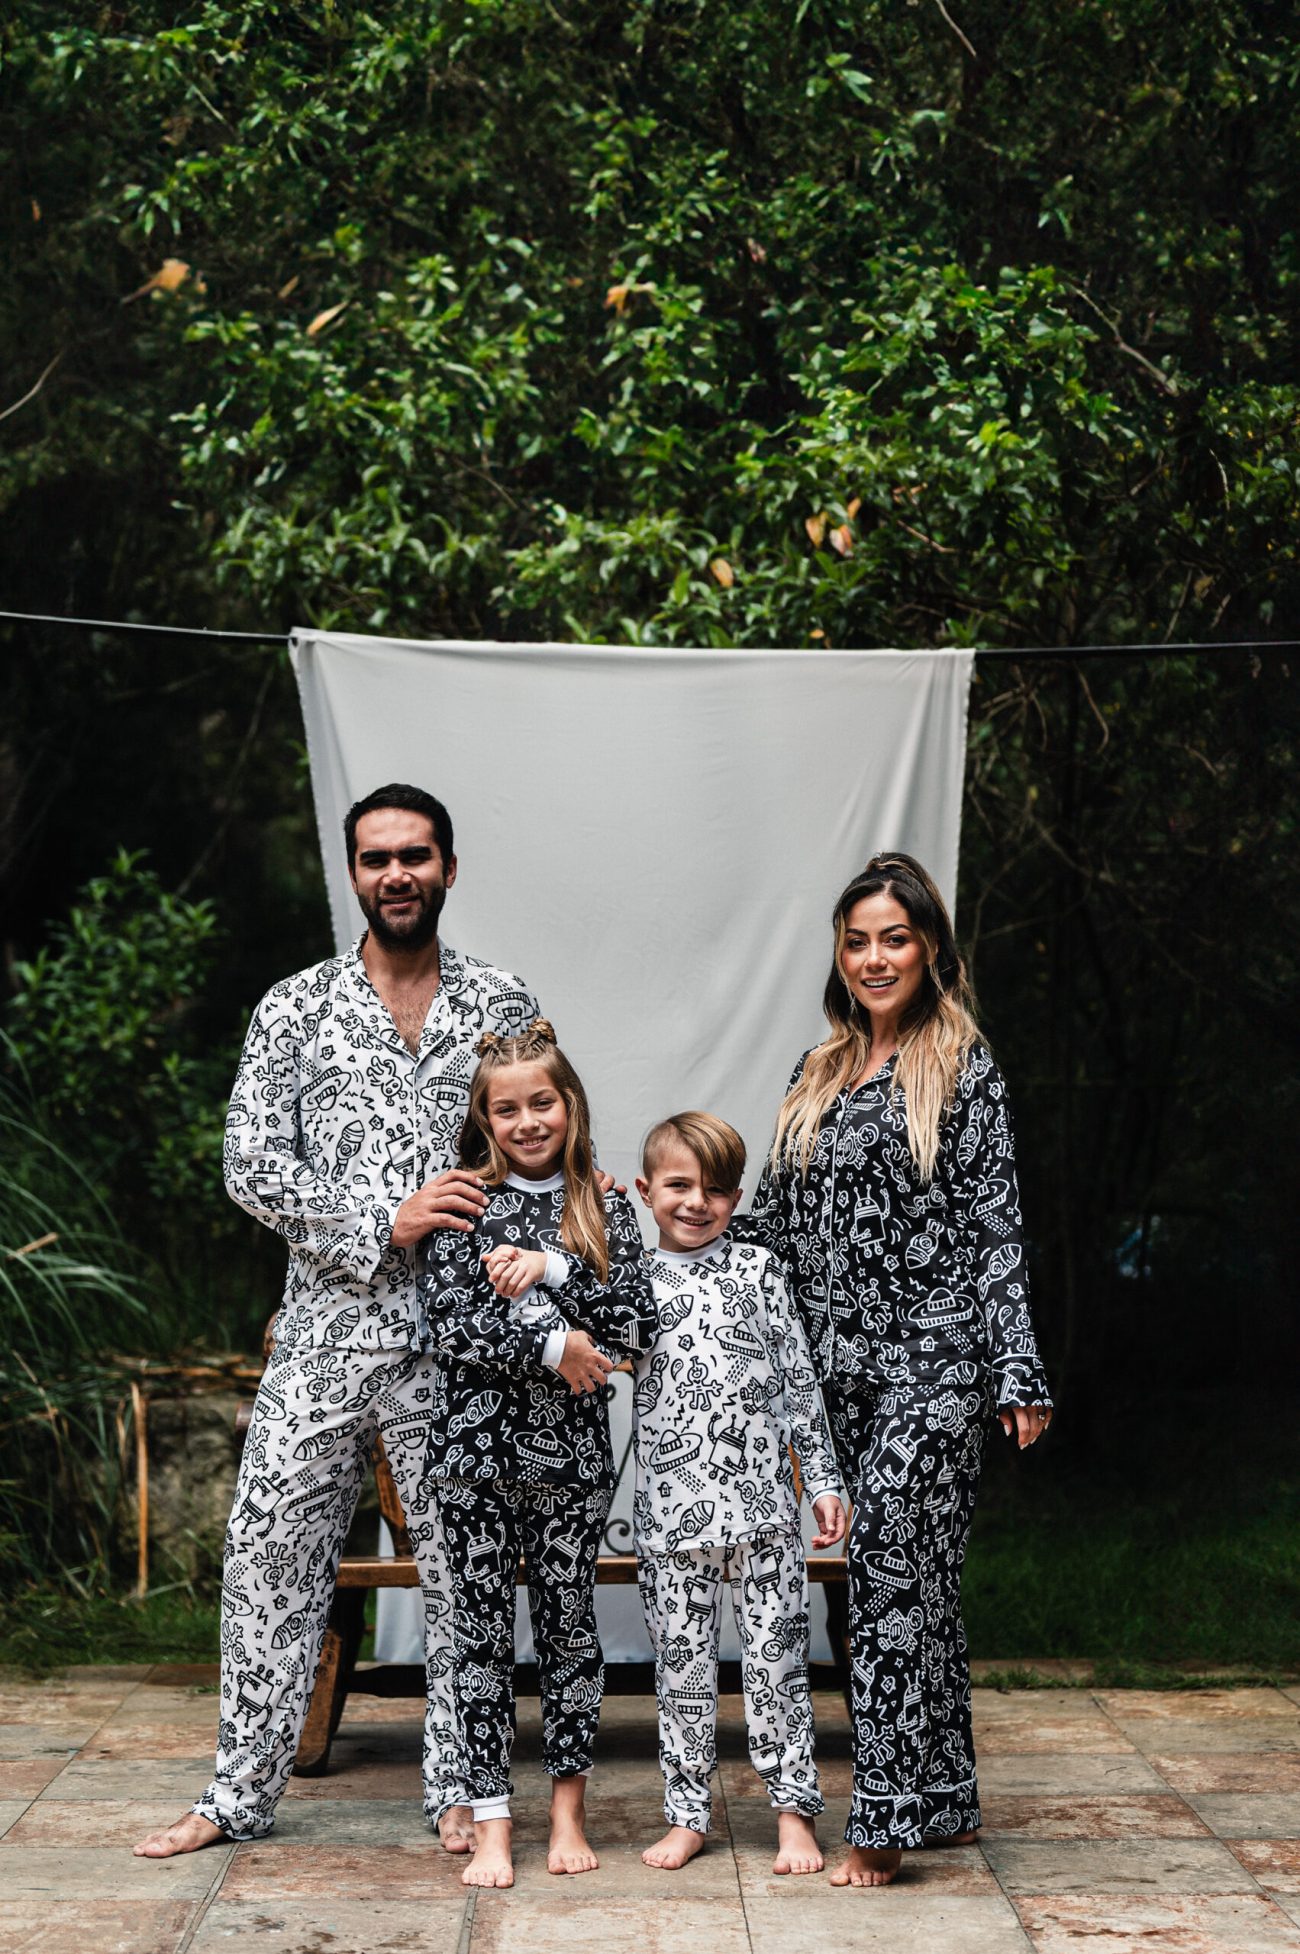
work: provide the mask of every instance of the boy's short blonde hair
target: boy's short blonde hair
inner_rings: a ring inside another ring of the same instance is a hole
[[[707,1182],[730,1192],[740,1187],[746,1166],[746,1148],[741,1135],[725,1121],[702,1111],[690,1110],[670,1116],[652,1128],[644,1143],[642,1159],[642,1175],[648,1180],[652,1178],[667,1148],[676,1143],[686,1148],[699,1164]]]

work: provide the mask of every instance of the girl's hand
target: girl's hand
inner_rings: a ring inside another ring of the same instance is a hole
[[[602,1388],[614,1366],[612,1360],[599,1350],[587,1332],[571,1328],[567,1333],[564,1355],[557,1370],[576,1396]]]
[[[845,1534],[846,1518],[844,1505],[837,1495],[823,1495],[813,1501],[813,1508],[819,1530],[814,1536],[811,1544],[814,1549],[824,1548],[841,1540]]]
[[[1007,1408],[998,1413],[999,1421],[1009,1438],[1015,1436],[1019,1449],[1024,1449],[1034,1443],[1048,1429],[1053,1415],[1051,1407],[1036,1406]]]
[[[525,1250],[502,1243],[482,1257],[485,1268],[497,1295],[510,1299],[518,1298],[531,1286],[542,1281],[546,1270],[546,1255],[542,1252]]]
[[[612,1175],[598,1167],[593,1170],[593,1177],[602,1196],[607,1195],[612,1191],[622,1194],[626,1194],[626,1185],[617,1183]]]

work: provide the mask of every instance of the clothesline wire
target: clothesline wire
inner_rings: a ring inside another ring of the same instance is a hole
[[[1300,639],[1249,639],[1212,642],[1185,641],[1153,643],[1093,643],[1059,646],[997,646],[973,648],[975,657],[1070,659],[1085,657],[1121,657],[1205,654],[1235,651],[1295,650],[1300,647]],[[290,635],[237,631],[8,611],[0,611],[0,623],[42,624],[118,633],[146,634],[179,639],[200,639],[212,642],[233,641],[269,647],[286,647]]]

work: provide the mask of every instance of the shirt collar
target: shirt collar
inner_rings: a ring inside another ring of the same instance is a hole
[[[549,1193],[560,1190],[564,1187],[564,1173],[560,1171],[542,1180],[533,1180],[509,1172],[503,1184],[514,1191],[530,1193]]]

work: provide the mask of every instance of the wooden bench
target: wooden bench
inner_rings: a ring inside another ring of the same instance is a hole
[[[419,1580],[401,1501],[381,1442],[377,1441],[372,1455],[380,1510],[392,1537],[394,1556],[348,1555],[341,1559],[312,1695],[294,1766],[295,1776],[321,1776],[327,1772],[332,1742],[354,1679],[364,1633],[367,1595],[378,1588],[418,1588]],[[810,1581],[826,1588],[827,1620],[835,1681],[848,1698],[849,1685],[848,1621],[844,1555],[809,1556],[807,1565]],[[610,1552],[598,1556],[596,1575],[597,1585],[636,1585],[637,1563],[634,1554]],[[252,1405],[240,1406],[235,1426],[241,1438],[247,1431]],[[275,1317],[267,1326],[264,1353],[269,1353]],[[522,1561],[517,1579],[525,1579]]]

